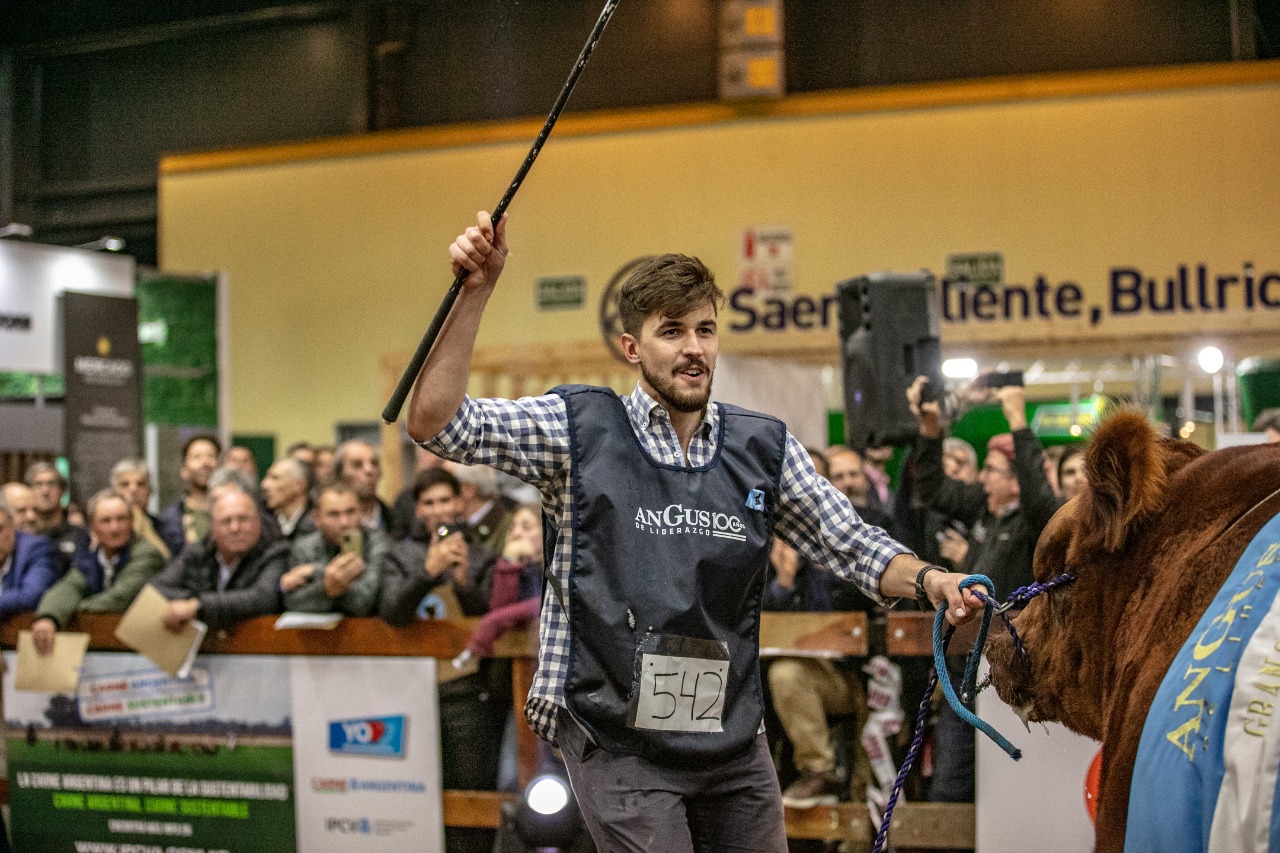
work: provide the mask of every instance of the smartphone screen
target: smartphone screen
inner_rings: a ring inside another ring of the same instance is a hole
[[[348,553],[361,554],[363,547],[363,531],[359,528],[354,528],[343,531],[342,538],[341,553]]]

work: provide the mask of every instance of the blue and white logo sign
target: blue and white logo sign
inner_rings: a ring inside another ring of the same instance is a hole
[[[765,496],[763,491],[759,489],[751,489],[748,494],[745,503],[746,508],[758,511],[764,511],[765,507]]]
[[[329,721],[329,751],[339,753],[402,758],[404,751],[405,715],[334,721]]]

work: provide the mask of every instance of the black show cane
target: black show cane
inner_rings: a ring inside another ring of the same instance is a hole
[[[492,213],[492,221],[496,227],[540,152],[576,84],[579,77],[617,5],[618,0],[606,0],[604,7],[546,120],[520,168]],[[455,278],[381,415],[385,423],[390,424],[396,421],[410,392],[469,273],[467,269],[461,269]]]

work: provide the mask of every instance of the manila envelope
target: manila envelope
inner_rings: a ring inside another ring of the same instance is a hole
[[[15,690],[25,691],[70,694],[76,693],[80,672],[91,636],[86,633],[55,633],[54,646],[49,656],[43,658],[36,651],[31,630],[21,630],[19,634],[17,644],[17,665],[15,675]]]
[[[177,678],[185,678],[188,672],[207,630],[207,625],[197,620],[192,620],[178,633],[171,632],[164,625],[163,618],[168,602],[154,586],[147,584],[140,592],[119,622],[115,632],[116,637],[132,649],[146,657],[162,670]]]

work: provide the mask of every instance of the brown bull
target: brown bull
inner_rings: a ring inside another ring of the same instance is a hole
[[[1143,416],[1127,411],[1109,418],[1096,432],[1087,456],[1088,489],[1058,512],[1040,537],[1035,555],[1035,577],[1042,582],[1069,570],[1077,575],[1075,583],[1033,600],[1015,622],[1030,655],[1031,672],[1016,662],[1008,636],[1003,632],[987,646],[994,684],[1002,699],[1034,720],[1059,721],[1076,732],[1103,742],[1102,780],[1097,801],[1096,850],[1106,853],[1123,850],[1131,781],[1144,721],[1166,671],[1254,535],[1280,510],[1280,445],[1236,448],[1209,453],[1192,444],[1160,438]]]

